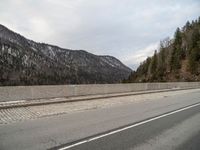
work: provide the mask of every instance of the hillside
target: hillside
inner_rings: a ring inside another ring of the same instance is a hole
[[[111,56],[98,56],[87,52],[83,50],[73,50],[60,48],[60,47],[42,43],[38,43],[28,39],[10,30],[4,26],[0,24],[0,85],[31,85],[54,84],[78,84],[101,83],[119,83],[122,79],[126,78],[130,75],[131,69],[124,65],[117,59]]]
[[[148,57],[145,61],[141,63],[137,70],[132,73],[124,82],[156,82],[179,81],[200,81],[200,16],[199,19],[191,22],[187,22],[183,28],[177,28],[173,39],[166,38],[160,42],[160,48],[153,53],[155,54],[151,57]]]

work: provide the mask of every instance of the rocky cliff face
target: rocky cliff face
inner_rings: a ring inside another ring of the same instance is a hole
[[[60,47],[42,43],[38,43],[27,39],[19,34],[15,33],[4,26],[0,24],[0,85],[29,85],[52,84],[78,84],[101,83],[119,83],[122,79],[127,78],[131,71],[131,70],[123,64],[117,59],[111,56],[98,56],[87,52],[83,50],[73,50],[60,48]]]

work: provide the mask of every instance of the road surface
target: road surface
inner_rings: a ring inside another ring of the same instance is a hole
[[[145,149],[200,149],[200,131],[200,90],[189,90],[186,92],[177,92],[180,94],[172,94],[162,93],[164,97],[154,98],[156,99],[146,97],[142,100],[136,102],[134,101],[125,101],[116,105],[112,105],[108,107],[102,107],[85,110],[67,114],[61,114],[29,120],[18,121],[5,124],[0,124],[0,149],[5,150],[42,149],[99,149],[114,149],[127,150],[136,149],[136,150]],[[121,97],[121,99],[131,99],[136,96],[130,96],[128,97]],[[118,98],[112,98],[113,103]],[[89,142],[88,139],[94,139]],[[154,97],[153,93],[150,97]]]
[[[178,110],[152,118],[130,125],[108,132],[91,137],[81,140],[70,143],[53,149],[68,150],[118,150],[161,150],[159,149],[166,150],[172,149],[177,150],[199,150],[200,148],[200,103]]]

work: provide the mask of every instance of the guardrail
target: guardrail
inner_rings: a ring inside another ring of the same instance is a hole
[[[120,84],[99,84],[77,85],[63,85],[47,86],[41,85],[43,86],[10,86],[0,87],[0,102],[7,101],[26,100],[54,98],[59,97],[69,97],[84,96],[89,95],[110,94],[116,93],[135,92],[141,91],[156,90],[168,89],[177,88],[181,88],[179,89],[186,88],[199,88],[200,86],[200,82],[170,82],[166,83],[142,83]]]

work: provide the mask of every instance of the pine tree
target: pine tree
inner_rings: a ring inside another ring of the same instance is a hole
[[[200,59],[200,31],[196,28],[195,28],[192,34],[191,45],[190,51],[189,54],[189,71],[190,69],[191,73],[196,74],[198,73],[198,69],[200,62],[199,63]]]
[[[156,75],[158,63],[157,58],[157,51],[155,50],[154,54],[151,60],[150,68],[150,72],[154,78],[155,74]]]
[[[189,21],[187,21],[183,29],[185,30],[183,31],[188,31],[191,27],[191,25]]]
[[[189,69],[192,74],[196,74],[197,73],[197,69],[198,65],[197,60],[198,56],[197,58],[198,53],[198,49],[197,48],[193,48],[191,51],[191,53],[189,57]]]
[[[158,56],[158,77],[162,77],[164,74],[166,70],[166,61],[165,52],[165,48],[161,48],[159,53]]]
[[[175,31],[174,39],[173,48],[171,60],[170,62],[171,68],[172,71],[176,71],[181,68],[181,63],[180,61],[183,57],[185,55],[183,50],[181,46],[182,44],[182,34],[179,27],[178,29],[177,27],[176,33]]]

